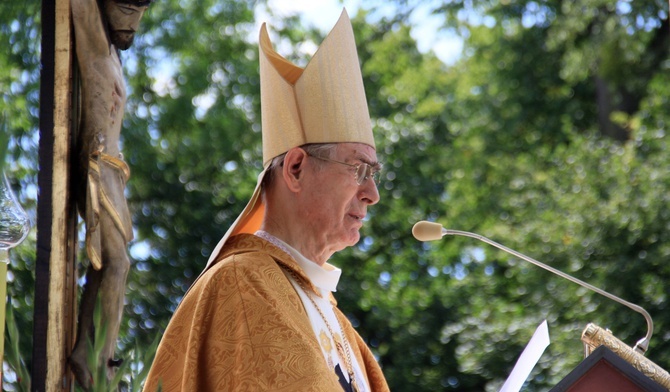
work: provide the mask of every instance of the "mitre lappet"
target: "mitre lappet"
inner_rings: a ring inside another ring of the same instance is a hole
[[[263,159],[264,170],[260,173],[256,187],[246,207],[220,241],[210,256],[206,269],[215,262],[221,249],[229,237],[242,233],[255,233],[261,226],[265,209],[261,195],[263,179],[273,158],[285,153],[291,148],[311,143],[341,143],[348,142],[363,143],[375,147],[369,114],[352,27],[347,13],[344,9],[341,16],[305,68],[297,66],[278,54],[273,48],[265,23],[261,28],[259,42]]]

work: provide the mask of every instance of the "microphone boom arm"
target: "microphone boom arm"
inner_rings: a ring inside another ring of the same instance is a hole
[[[506,252],[524,260],[553,273],[570,281],[606,297],[623,305],[643,315],[647,323],[647,332],[646,336],[638,341],[634,346],[634,350],[642,354],[647,351],[653,331],[653,322],[648,312],[640,306],[629,302],[592,285],[582,281],[545,264],[480,235],[469,232],[463,231],[446,229],[442,228],[442,235],[463,236],[477,239]]]

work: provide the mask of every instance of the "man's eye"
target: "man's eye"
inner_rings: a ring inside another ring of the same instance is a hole
[[[127,15],[130,15],[137,12],[137,10],[131,7],[121,5],[119,8],[121,12]]]

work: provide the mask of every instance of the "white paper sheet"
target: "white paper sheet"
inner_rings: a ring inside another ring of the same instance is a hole
[[[528,344],[517,361],[510,375],[499,392],[519,392],[524,383],[539,360],[541,356],[550,342],[547,323],[545,319],[538,327],[532,337]]]

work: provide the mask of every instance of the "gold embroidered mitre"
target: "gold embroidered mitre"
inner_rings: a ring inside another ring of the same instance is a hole
[[[292,148],[311,143],[339,143],[346,142],[363,143],[375,147],[371,125],[351,22],[344,9],[338,21],[305,68],[298,67],[280,55],[273,49],[265,24],[261,28],[259,40],[261,92],[261,104],[264,171],[260,173],[255,191],[246,207],[221,240],[210,256],[206,269],[214,263],[222,247],[230,236],[242,233],[254,233],[259,229],[263,219],[265,209],[260,195],[263,179],[271,160]]]
[[[375,147],[369,114],[352,27],[347,13],[344,9],[337,23],[304,69],[293,64],[277,53],[272,47],[265,24],[262,26],[259,39],[260,51],[261,103],[263,143],[263,162],[266,167],[270,160],[294,147],[310,143],[359,142]]]

